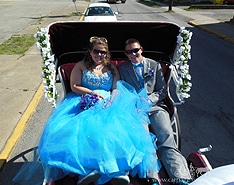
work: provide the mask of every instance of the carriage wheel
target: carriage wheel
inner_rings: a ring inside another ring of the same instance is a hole
[[[171,119],[171,125],[173,132],[174,137],[178,150],[181,150],[181,135],[180,124],[178,114],[176,110],[175,112]]]

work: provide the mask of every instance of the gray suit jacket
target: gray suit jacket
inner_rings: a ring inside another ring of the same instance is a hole
[[[162,100],[166,97],[167,91],[165,81],[163,76],[161,67],[160,63],[148,58],[143,57],[143,61],[142,62],[144,66],[144,74],[148,73],[149,69],[153,70],[154,74],[153,76],[149,76],[145,78],[144,79],[144,87],[145,87],[150,100],[151,100],[153,106],[151,111],[157,110],[159,106],[163,104]],[[131,61],[127,61],[123,63],[118,67],[120,73],[121,79],[125,81],[131,85],[135,88],[137,92],[141,89],[140,85],[140,81],[138,79]]]

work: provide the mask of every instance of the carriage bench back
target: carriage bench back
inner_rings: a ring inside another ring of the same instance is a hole
[[[70,78],[71,72],[73,68],[76,64],[77,63],[68,63],[60,66],[58,70],[59,76],[63,87],[64,93],[64,97],[67,93],[71,92],[70,82]],[[162,71],[167,85],[169,83],[170,75],[170,71],[169,64],[162,62],[161,61]],[[171,117],[174,111],[174,108],[169,97],[170,96],[167,96],[164,101],[167,106],[166,108],[170,115]],[[126,61],[124,60],[111,60],[111,64],[112,63],[117,66]]]

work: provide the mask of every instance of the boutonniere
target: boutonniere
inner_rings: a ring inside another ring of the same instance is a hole
[[[154,70],[153,70],[149,68],[147,73],[145,73],[143,77],[146,78],[155,76],[154,75]]]
[[[99,99],[97,95],[95,94],[90,94],[92,95],[88,94],[86,94],[81,98],[80,103],[81,104],[80,107],[82,110],[86,110],[95,105],[95,104]]]

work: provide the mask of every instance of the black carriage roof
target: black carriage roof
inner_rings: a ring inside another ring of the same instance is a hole
[[[103,37],[107,38],[109,46],[110,51],[116,51],[114,50],[123,51],[124,49],[124,45],[126,40],[130,38],[135,38],[139,40],[145,51],[156,51],[164,53],[169,56],[173,53],[176,45],[177,37],[178,36],[180,27],[174,23],[164,22],[96,22],[98,23],[90,22],[58,22],[50,25],[49,28],[49,32],[52,51],[57,58],[68,52],[81,52],[85,51],[85,47],[88,42],[90,37],[95,36]]]

